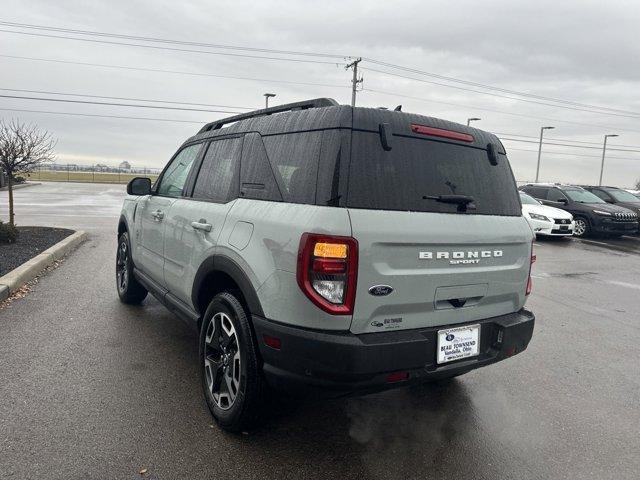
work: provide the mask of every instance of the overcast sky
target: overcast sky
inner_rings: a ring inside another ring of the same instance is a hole
[[[469,116],[483,119],[473,125],[496,133],[502,138],[518,138],[527,142],[504,140],[517,180],[532,180],[535,176],[538,131],[543,124],[557,127],[544,135],[551,141],[584,146],[544,146],[540,180],[591,183],[598,181],[603,134],[620,134],[609,141],[612,147],[634,151],[608,151],[603,182],[628,187],[640,178],[640,84],[639,2],[610,1],[486,1],[308,2],[276,1],[226,2],[109,0],[100,2],[1,0],[0,21],[227,45],[334,54],[336,58],[290,57],[330,63],[308,63],[114,45],[12,33],[5,30],[64,36],[68,34],[0,25],[0,95],[42,96],[81,100],[97,100],[89,98],[16,92],[11,89],[221,105],[228,108],[153,103],[155,105],[235,111],[263,106],[265,91],[278,94],[272,104],[325,96],[349,103],[351,73],[340,56],[361,56],[484,85],[617,110],[598,110],[573,105],[574,110],[543,99],[544,105],[486,94],[514,95],[362,62],[365,89],[358,94],[358,105],[394,107],[401,103],[404,110],[464,123]],[[30,120],[51,131],[58,138],[57,163],[103,163],[115,165],[126,159],[136,166],[162,167],[183,140],[198,130],[200,124],[228,114],[50,102],[0,98],[0,117]],[[187,123],[16,112],[6,109],[138,117],[191,121]],[[49,62],[42,59],[235,77],[239,79]],[[250,55],[268,54],[164,44],[170,47]],[[410,76],[412,80],[370,70]]]

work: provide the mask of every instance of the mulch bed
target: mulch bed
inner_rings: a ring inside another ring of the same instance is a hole
[[[17,227],[20,233],[16,242],[12,244],[8,244],[0,243],[0,276],[4,275],[75,232],[72,230],[59,228],[41,227]]]

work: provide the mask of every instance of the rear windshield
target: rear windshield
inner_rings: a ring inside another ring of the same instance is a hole
[[[486,150],[439,141],[394,135],[391,140],[392,150],[386,151],[382,148],[378,133],[360,132],[353,131],[350,169],[347,206],[353,208],[449,213],[457,213],[457,205],[424,198],[426,196],[453,195],[472,196],[476,209],[470,208],[463,214],[521,216],[521,207],[513,175],[505,155],[499,155],[498,166],[491,165]]]

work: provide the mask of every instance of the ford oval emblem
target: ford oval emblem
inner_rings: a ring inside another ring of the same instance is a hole
[[[370,295],[377,296],[384,296],[388,295],[394,291],[394,290],[391,286],[385,285],[376,285],[371,287],[370,287],[368,291]]]

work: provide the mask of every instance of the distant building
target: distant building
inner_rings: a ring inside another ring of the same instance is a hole
[[[119,164],[119,169],[124,170],[131,170],[131,166],[129,162],[125,161],[124,161]]]

